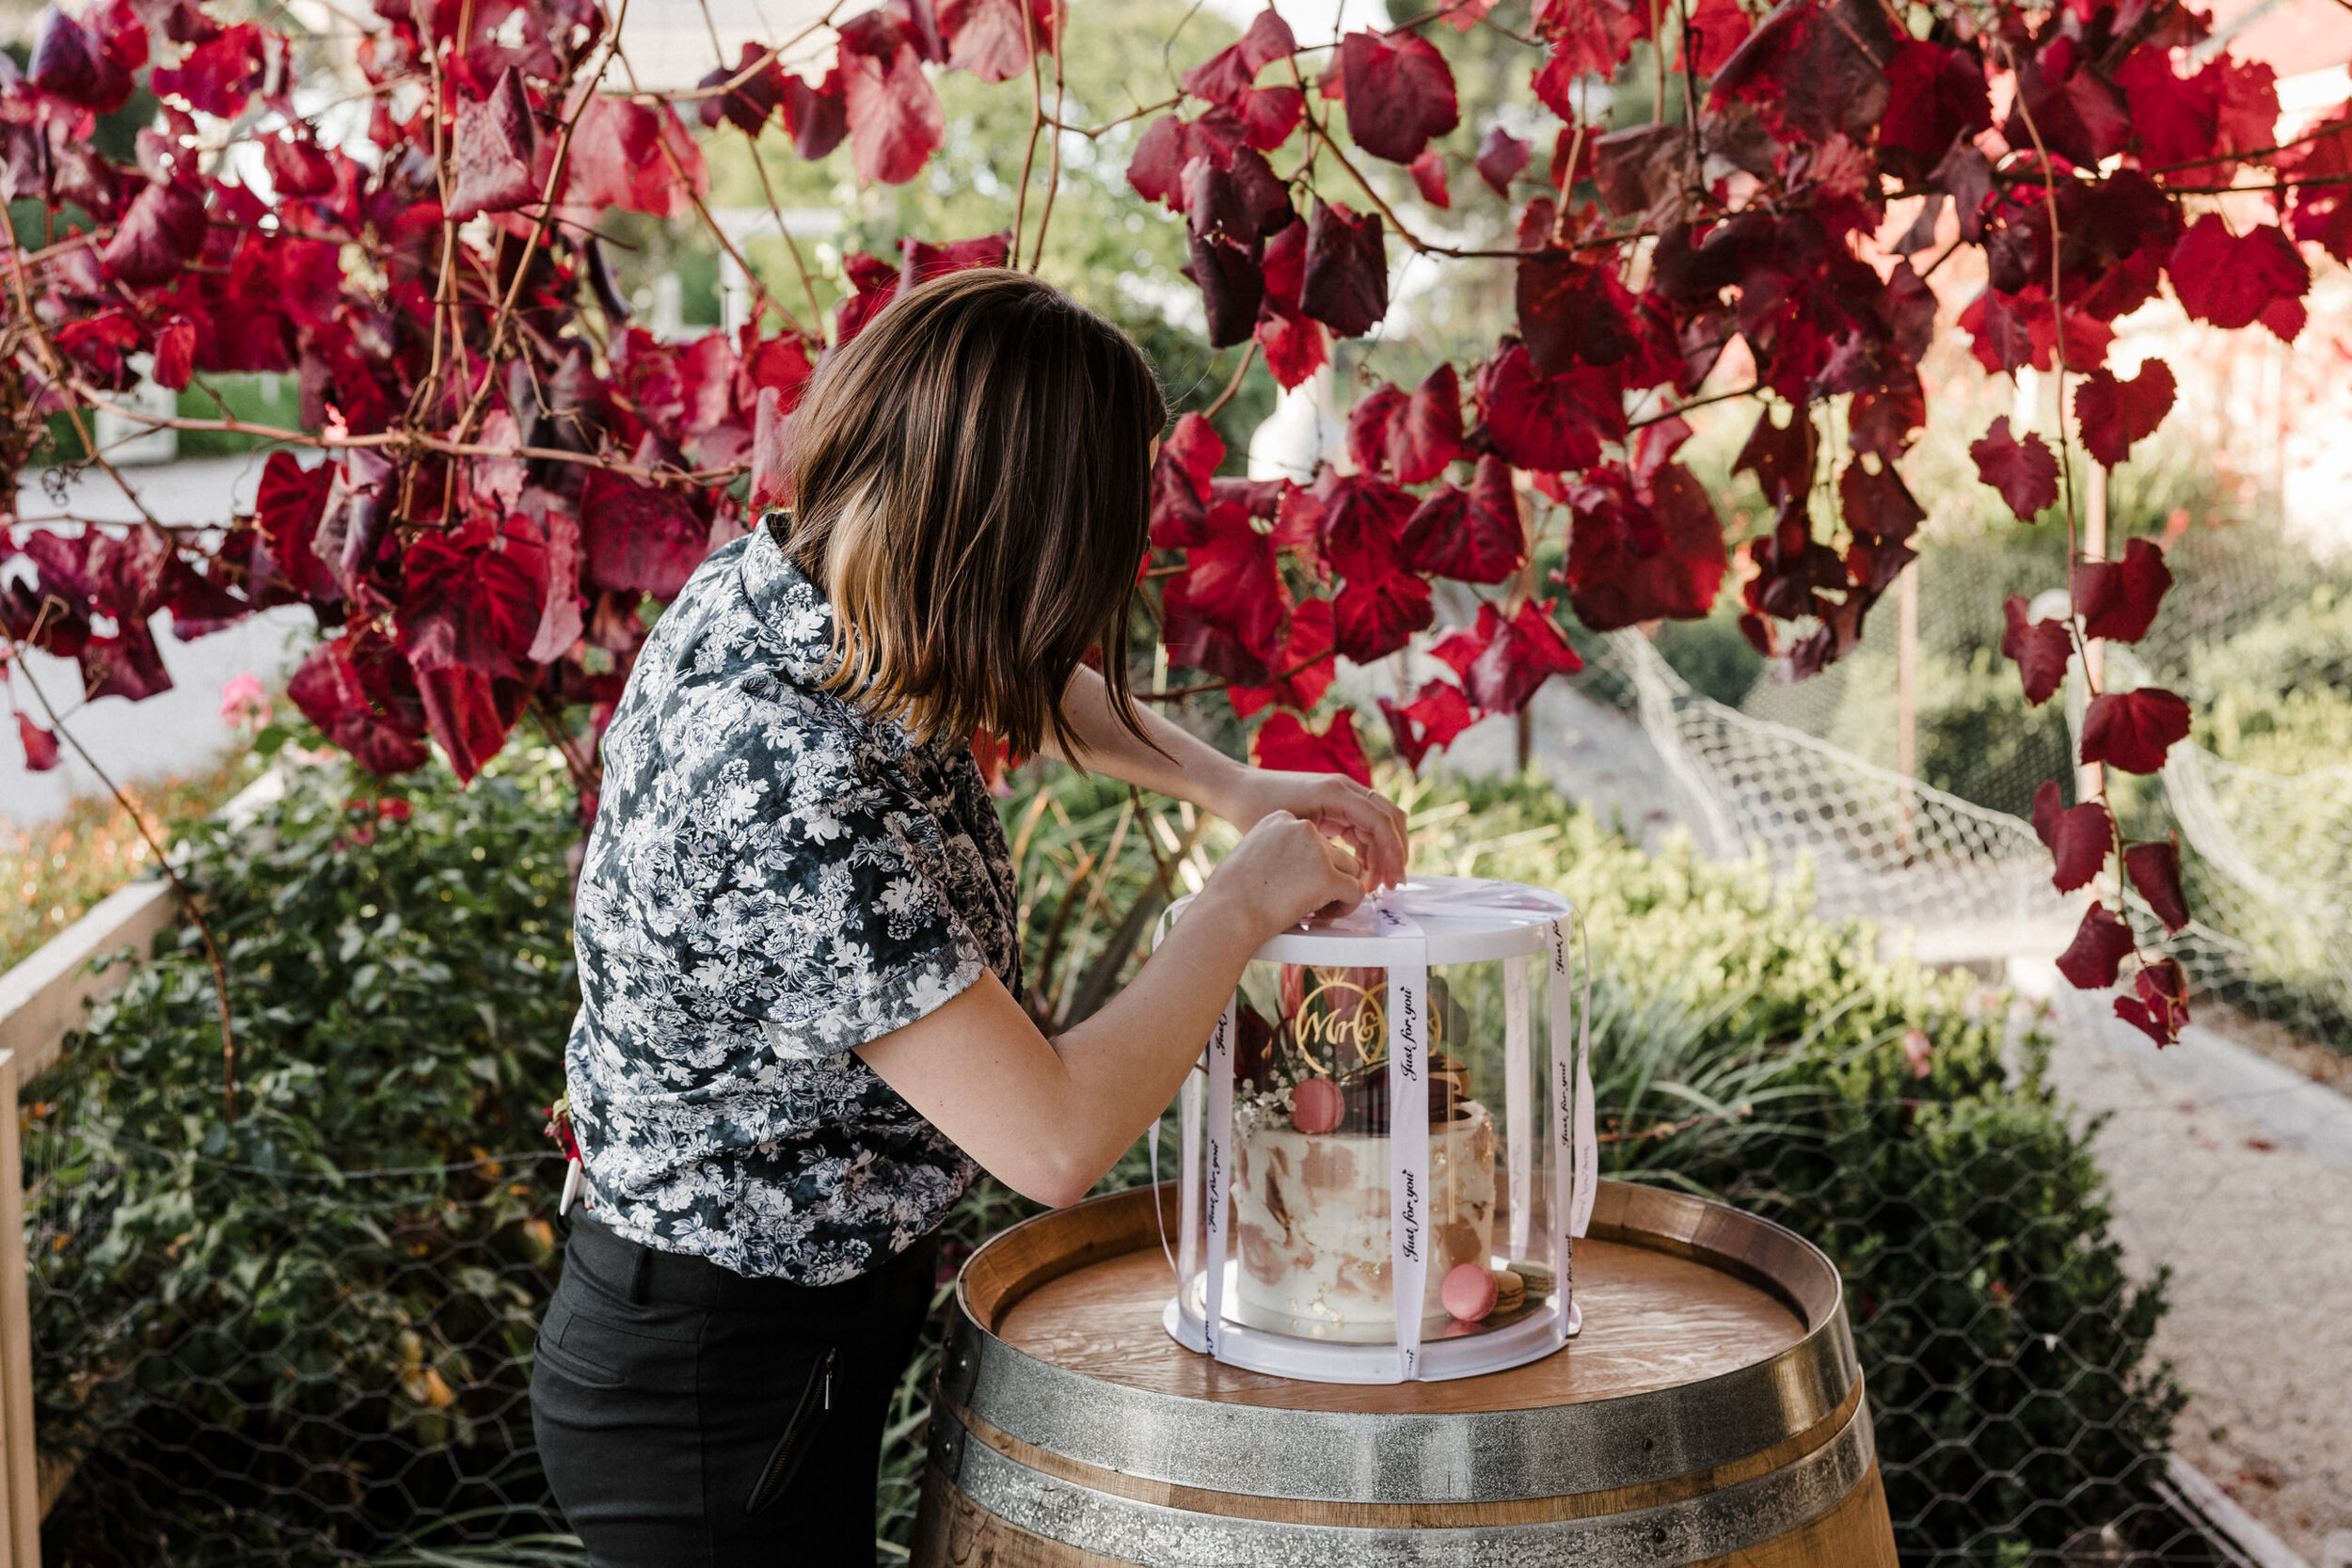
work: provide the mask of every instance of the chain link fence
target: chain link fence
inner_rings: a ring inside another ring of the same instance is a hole
[[[26,1217],[42,1493],[56,1497],[43,1527],[43,1559],[49,1565],[333,1563],[417,1558],[499,1543],[501,1560],[532,1544],[567,1544],[533,1455],[527,1386],[536,1323],[561,1266],[554,1200],[563,1164],[550,1155],[479,1159],[457,1164],[331,1173],[191,1159],[77,1116],[72,1099],[27,1104]]]
[[[142,1197],[141,1148],[51,1101],[32,1106],[27,1158],[39,1421],[46,1478],[59,1492],[42,1536],[50,1568],[130,1564],[584,1562],[546,1493],[532,1449],[527,1389],[533,1327],[558,1269],[560,1163],[545,1155],[333,1175],[223,1164],[199,1180],[242,1190],[241,1213],[227,1218]],[[2147,1354],[2162,1286],[2134,1279],[2109,1237],[2096,1166],[2074,1130],[2031,1106],[1929,1098],[1840,1102],[1834,1115],[1729,1119],[1736,1142],[1691,1123],[1613,1128],[1611,1159],[1632,1175],[1703,1185],[1805,1231],[1841,1262],[1903,1562],[1910,1564],[2231,1563],[2167,1489],[2163,1456],[2178,1393]],[[899,1394],[884,1464],[878,1530],[883,1559],[904,1553],[917,1499],[934,1345],[927,1345]],[[949,1222],[950,1262],[1027,1209],[984,1182]]]

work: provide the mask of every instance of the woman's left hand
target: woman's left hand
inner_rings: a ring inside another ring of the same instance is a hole
[[[1406,812],[1388,799],[1343,775],[1241,768],[1221,799],[1209,807],[1245,832],[1269,813],[1279,810],[1315,824],[1321,831],[1347,844],[1363,866],[1367,887],[1395,886],[1405,879],[1408,847]]]

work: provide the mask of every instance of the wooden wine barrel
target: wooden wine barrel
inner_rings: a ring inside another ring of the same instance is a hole
[[[1171,1341],[1160,1315],[1174,1288],[1148,1188],[1100,1198],[1016,1226],[980,1249],[962,1270],[931,1423],[930,1461],[913,1560],[921,1568],[1079,1568],[1133,1563],[1179,1568],[1589,1565],[1593,1568],[1896,1568],[1891,1530],[1838,1275],[1824,1255],[1783,1227],[1685,1195],[1608,1181],[1574,1262],[1584,1332],[1560,1353],[1509,1371],[1451,1382],[1364,1386],[1296,1382],[1219,1365]],[[1172,1225],[1174,1186],[1161,1191]]]

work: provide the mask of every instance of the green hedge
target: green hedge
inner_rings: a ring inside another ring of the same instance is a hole
[[[573,825],[557,767],[519,752],[463,794],[435,775],[400,789],[407,819],[333,768],[308,771],[247,840],[199,833],[190,866],[228,951],[241,1061],[238,1119],[225,1123],[209,967],[184,940],[140,972],[28,1095],[42,1440],[81,1465],[46,1533],[52,1562],[310,1560],[501,1538],[510,1557],[549,1530],[522,1403],[532,1323],[550,1279],[557,1165],[539,1154],[539,1106],[553,1095],[576,992],[562,907]],[[1613,1170],[1718,1193],[1785,1220],[1822,1244],[1845,1271],[1892,1502],[1908,1558],[2035,1553],[2132,1512],[2179,1398],[2146,1353],[2163,1290],[2124,1278],[2085,1138],[2041,1082],[2034,1040],[2003,1041],[2007,1005],[1967,978],[1880,960],[1867,928],[1820,923],[1754,867],[1717,867],[1678,847],[1645,856],[1540,787],[1518,784],[1414,795],[1422,864],[1564,886],[1586,912],[1599,958],[1597,1063]],[[1003,805],[1021,849],[1034,965],[1084,855],[1129,825],[1098,890],[1089,872],[1057,941],[1089,972],[1136,892],[1184,832],[1106,783],[1046,769]],[[882,1497],[884,1536],[905,1541],[920,1463],[927,1360],[902,1388]],[[959,1205],[947,1239],[959,1253],[1026,1209],[988,1181]],[[1110,1180],[1143,1177],[1139,1148]]]

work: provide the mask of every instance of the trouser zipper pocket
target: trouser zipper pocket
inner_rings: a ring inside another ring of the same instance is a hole
[[[746,1513],[757,1513],[772,1504],[791,1483],[833,1406],[839,1356],[838,1348],[827,1348],[799,1398],[784,1433],[746,1502]]]

